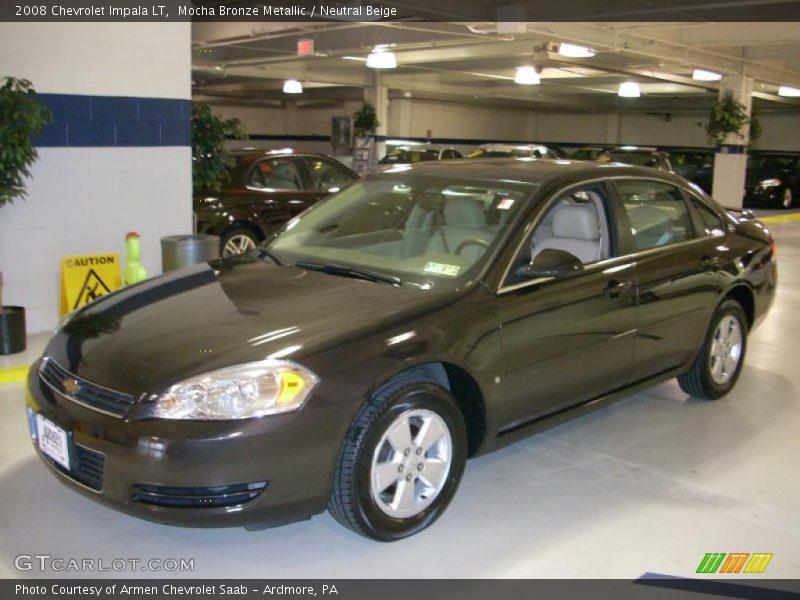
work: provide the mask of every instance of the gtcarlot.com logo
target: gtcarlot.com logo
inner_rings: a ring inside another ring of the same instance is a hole
[[[773,556],[773,553],[706,553],[696,570],[697,573],[708,574],[718,573],[723,574],[737,574],[741,573],[750,574],[759,574],[764,572]]]
[[[67,558],[57,557],[47,554],[20,554],[15,557],[14,566],[18,571],[63,572],[88,573],[97,572],[130,572],[134,571],[157,572],[194,572],[194,559],[176,558],[151,558],[147,559],[135,558]]]

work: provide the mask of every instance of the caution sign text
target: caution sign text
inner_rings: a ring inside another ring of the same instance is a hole
[[[62,316],[92,301],[121,287],[121,274],[119,258],[115,252],[107,254],[66,257],[61,259],[61,291],[60,312]]]

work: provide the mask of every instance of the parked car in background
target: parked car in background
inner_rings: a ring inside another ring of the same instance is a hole
[[[744,198],[744,205],[750,207],[771,207],[789,209],[795,204],[800,193],[800,155],[786,152],[763,152],[755,151],[748,157]]]
[[[668,172],[675,172],[668,153],[652,147],[628,146],[618,146],[616,147],[587,147],[581,148],[572,154],[570,158],[577,160],[590,160],[600,162],[610,162],[649,167]]]
[[[406,145],[396,146],[390,149],[384,158],[379,161],[380,164],[413,164],[421,162],[463,158],[462,154],[454,148],[450,146],[445,146],[425,144],[419,144],[417,145]]]
[[[672,165],[675,172],[689,181],[697,185],[705,192],[710,194],[713,182],[714,152],[709,149],[701,149],[683,148],[681,149],[670,150],[669,154]]]
[[[193,200],[197,232],[220,236],[220,255],[227,256],[249,251],[289,220],[328,194],[336,192],[358,179],[358,174],[338,161],[326,155],[296,152],[290,149],[283,149],[234,153],[235,163],[230,172],[229,182],[218,192],[195,195]]]
[[[613,147],[607,146],[585,146],[573,151],[569,156],[570,159],[579,160],[596,161],[600,155],[609,151]]]
[[[541,144],[484,144],[468,154],[466,158],[563,158],[566,154],[559,148]]]
[[[267,526],[307,518],[328,509],[339,523],[375,540],[393,541],[422,531],[443,514],[459,486],[467,460],[676,376],[685,393],[713,401],[733,389],[744,365],[749,331],[767,314],[774,297],[777,273],[773,239],[761,222],[729,216],[716,202],[675,175],[644,168],[574,161],[490,160],[429,162],[369,176],[307,210],[254,252],[174,271],[103,297],[74,313],[56,332],[28,374],[27,412],[31,438],[41,460],[64,484],[98,502],[148,520],[191,526]],[[504,489],[489,477],[470,486],[491,485],[493,502],[502,506]],[[626,506],[606,507],[625,517]],[[603,499],[581,498],[583,506]]]

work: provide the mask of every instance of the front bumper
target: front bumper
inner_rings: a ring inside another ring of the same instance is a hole
[[[773,187],[747,186],[745,190],[744,200],[743,204],[747,207],[775,207],[781,205],[781,192],[782,188],[777,186]]]
[[[149,520],[182,526],[211,527],[248,525],[266,527],[304,519],[325,510],[331,494],[333,475],[342,439],[352,418],[352,408],[346,403],[309,402],[300,412],[238,421],[202,422],[158,420],[129,420],[106,415],[81,405],[55,391],[39,377],[37,361],[29,372],[27,407],[67,431],[71,459],[69,472],[42,453],[34,441],[39,456],[62,482],[93,500],[129,514]],[[206,495],[213,498],[195,502]]]

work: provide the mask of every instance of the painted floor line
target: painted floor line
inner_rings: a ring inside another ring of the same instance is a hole
[[[15,383],[24,381],[30,368],[29,364],[20,366],[0,369],[0,384],[11,383]]]
[[[794,214],[780,215],[774,215],[758,218],[759,221],[769,224],[770,223],[784,223],[789,222],[800,221],[800,213],[792,213]]]

